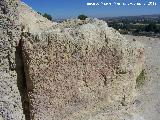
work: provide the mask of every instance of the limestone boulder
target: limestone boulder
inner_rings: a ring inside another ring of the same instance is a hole
[[[127,104],[133,101],[135,93],[136,78],[142,69],[144,60],[144,53],[143,46],[139,43],[134,41],[130,41],[124,38],[122,35],[112,28],[108,27],[106,22],[96,19],[87,19],[86,21],[70,20],[60,24],[58,27],[52,30],[44,31],[38,34],[24,33],[22,40],[22,47],[28,91],[30,102],[31,119],[52,120],[50,119],[59,120],[87,120],[98,112],[110,105],[117,103],[123,103]]]

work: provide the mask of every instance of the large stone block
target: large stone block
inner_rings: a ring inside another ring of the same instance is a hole
[[[143,47],[138,43],[132,41],[128,41],[115,30],[111,28],[109,28],[105,22],[96,19],[92,20],[88,19],[85,21],[73,20],[59,24],[60,27],[51,31],[45,31],[37,35],[33,35],[29,33],[24,33],[23,38],[23,56],[29,96],[30,102],[31,119],[52,120],[86,120],[95,115],[99,111],[106,108],[106,107],[115,103],[128,103],[132,101],[134,96],[136,76],[137,76],[142,68],[144,58],[143,51]]]
[[[16,48],[18,45],[20,39],[21,31],[19,24],[18,12],[17,8],[18,8],[19,1],[17,0],[1,0],[0,3],[0,116],[5,120],[20,120],[25,119],[23,113],[21,98],[18,85],[18,82],[22,80],[18,80],[17,70],[20,69],[17,65],[16,60]]]

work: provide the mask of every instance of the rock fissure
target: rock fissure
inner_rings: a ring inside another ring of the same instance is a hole
[[[30,120],[30,111],[29,107],[30,103],[29,105],[29,100],[27,86],[26,78],[25,76],[24,65],[22,53],[22,43],[23,31],[21,34],[21,38],[17,47],[16,48],[16,54],[15,52],[16,58],[15,56],[16,65],[17,81],[17,86],[19,90],[21,98],[22,105],[23,109],[23,114],[25,115],[25,119],[28,120]]]

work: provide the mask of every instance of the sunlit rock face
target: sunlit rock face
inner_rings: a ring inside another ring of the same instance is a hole
[[[119,109],[125,104],[132,102],[135,92],[135,84],[136,78],[141,71],[144,62],[143,47],[141,44],[134,41],[128,41],[115,30],[108,27],[106,23],[97,19],[88,19],[84,21],[76,20],[69,20],[59,24],[53,30],[46,30],[36,35],[31,33],[24,33],[22,40],[23,41],[22,46],[23,56],[27,81],[28,92],[30,100],[30,105],[31,119],[37,119],[72,120],[87,120],[102,110],[112,105],[119,106]]]
[[[127,40],[113,28],[108,27],[106,22],[96,19],[87,19],[83,21],[76,19],[68,20],[61,23],[57,23],[49,21],[38,14],[26,5],[17,0],[1,0],[0,3],[0,81],[0,119],[9,120],[21,120],[25,119],[40,120],[93,120],[99,118],[102,120],[119,120],[124,107],[130,104],[134,98],[135,92],[136,78],[142,70],[144,61],[144,50],[142,45],[136,41]],[[107,114],[107,118],[102,116],[103,112]],[[129,109],[124,109],[128,112]]]
[[[22,79],[18,79],[17,71],[20,70],[20,64],[18,64],[16,58],[18,58],[18,56],[16,56],[16,49],[18,45],[20,39],[21,31],[19,23],[19,17],[17,7],[18,9],[19,1],[17,0],[0,0],[0,119],[9,120],[24,120],[24,116],[23,114],[21,98],[19,90],[20,88],[20,83],[18,86],[18,84],[21,80]]]
[[[20,3],[18,8],[19,12],[19,21],[21,24],[24,30],[22,31],[26,31],[29,32],[33,34],[37,34],[47,29],[50,29],[58,23],[50,21],[48,19],[43,17],[43,16],[39,14],[27,5],[25,3],[21,2]]]

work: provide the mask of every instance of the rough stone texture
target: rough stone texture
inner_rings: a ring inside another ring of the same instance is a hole
[[[1,0],[0,5],[0,76],[0,119],[9,120],[18,120],[25,119],[24,115],[25,113],[26,119],[41,120],[112,120],[128,119],[130,109],[128,106],[133,100],[135,93],[136,76],[138,76],[142,69],[144,61],[144,50],[142,45],[136,41],[128,40],[119,34],[116,30],[109,28],[105,22],[97,19],[87,19],[83,21],[75,19],[66,21],[62,23],[56,23],[49,21],[38,14],[26,5],[17,0]]]
[[[134,102],[133,107],[135,107],[135,113],[136,117],[138,114],[139,118],[135,119],[136,120],[159,120],[160,118],[160,79],[160,42],[160,38],[156,38],[141,36],[135,36],[127,35],[126,38],[129,39],[134,39],[143,43],[145,50],[145,69],[147,74],[146,75],[146,79],[144,85],[139,90]]]
[[[28,31],[33,34],[35,33],[39,34],[37,33],[44,31],[46,29],[51,29],[52,27],[53,26],[57,24],[58,23],[54,22],[48,20],[33,10],[29,6],[22,2],[21,1],[19,8],[19,12],[20,10],[19,14],[20,22],[23,26],[25,29],[25,31]]]
[[[83,120],[94,119],[94,117],[98,112],[108,108],[108,105],[118,109],[132,102],[135,92],[136,78],[142,69],[144,60],[144,52],[143,47],[140,43],[133,41],[129,41],[120,35],[116,30],[109,28],[105,22],[96,19],[92,20],[88,19],[86,21],[72,20],[57,25],[58,29],[44,31],[36,35],[28,32],[24,33],[22,40],[23,40],[22,46],[25,69],[30,105],[31,119],[52,120]],[[110,119],[118,120],[119,117],[112,114],[112,117],[100,120],[112,120]],[[121,107],[117,106],[121,104]]]
[[[0,119],[9,120],[23,120],[24,118],[20,93],[18,89],[19,89],[17,83],[21,81],[22,80],[18,79],[17,70],[20,68],[17,66],[16,59],[16,48],[18,45],[20,38],[21,30],[19,25],[18,12],[17,8],[19,3],[19,1],[17,0],[0,0],[0,117],[1,115]]]

